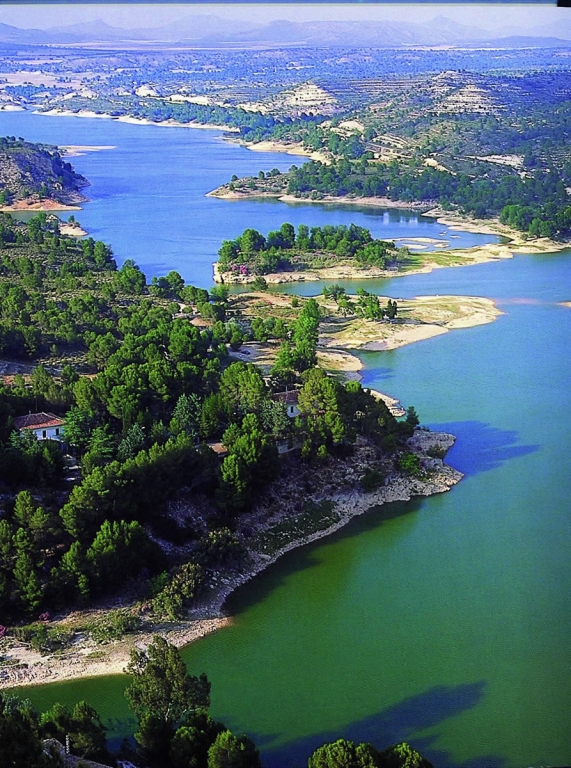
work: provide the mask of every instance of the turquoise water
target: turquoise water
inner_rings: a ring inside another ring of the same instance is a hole
[[[508,261],[370,283],[391,297],[451,293],[490,296],[505,314],[489,325],[457,331],[391,352],[363,354],[365,382],[416,406],[424,422],[459,436],[448,460],[467,475],[450,493],[373,510],[325,541],[288,554],[230,599],[234,625],[185,649],[184,655],[192,672],[206,671],[213,683],[213,713],[235,729],[248,732],[261,747],[265,765],[274,768],[302,765],[311,751],[325,740],[342,736],[383,746],[406,738],[440,768],[506,768],[570,764],[569,719],[571,704],[571,561],[568,555],[571,539],[569,447],[571,396],[567,383],[571,362],[571,310],[557,303],[571,298],[569,253],[520,257]],[[111,723],[114,736],[129,731],[128,712],[121,694],[125,678],[112,677],[25,689],[35,703],[44,707],[56,700],[88,699]],[[203,198],[199,232],[220,211],[212,236],[253,225],[264,231],[292,216],[281,204],[229,203]],[[133,142],[165,141],[164,164],[172,154],[171,142],[181,142],[180,153],[205,146],[214,158],[220,145],[229,164],[244,162],[237,173],[263,168],[262,157],[221,142],[206,132],[119,126],[133,131]],[[133,236],[130,253],[148,269],[160,264],[177,267],[185,218],[181,207],[152,197],[150,189],[141,193],[141,206],[149,203],[148,215],[169,209],[173,225],[171,251],[151,260],[149,243]],[[93,179],[93,201],[78,218],[88,226],[89,210],[138,211],[137,194],[107,189],[104,174],[95,184],[97,164],[111,159],[110,152],[84,158],[92,170],[76,165]],[[80,126],[85,135],[69,137],[61,143],[120,144],[109,122],[20,116],[63,133],[65,126]],[[307,205],[308,223],[338,222],[346,212]],[[104,227],[117,225],[102,216],[100,236],[122,249]],[[208,285],[209,256],[195,266]],[[384,217],[358,213],[382,229]],[[162,226],[162,217],[148,224],[149,238]],[[0,132],[19,133],[3,127],[7,117],[0,114]],[[424,235],[435,224],[417,221]],[[216,162],[214,176],[229,173]],[[295,289],[315,292],[320,286],[312,285]],[[268,169],[282,160],[270,155]],[[199,206],[198,192],[187,194]]]

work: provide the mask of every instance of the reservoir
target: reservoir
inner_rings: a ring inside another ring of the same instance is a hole
[[[28,112],[0,112],[0,135],[22,136],[27,140],[62,145],[115,147],[70,158],[72,165],[92,183],[82,192],[92,201],[74,215],[91,236],[110,244],[120,265],[127,258],[133,258],[149,277],[163,275],[174,268],[186,281],[204,288],[212,285],[213,265],[223,239],[235,239],[248,226],[266,234],[288,220],[292,225],[356,224],[370,229],[374,237],[391,239],[397,237],[428,237],[437,239],[448,229],[432,220],[407,211],[389,212],[367,208],[319,206],[307,203],[288,205],[272,200],[249,200],[227,201],[204,195],[231,179],[233,173],[240,177],[277,168],[282,172],[308,158],[283,154],[255,152],[224,140],[218,131],[130,124],[108,119],[47,116]],[[454,232],[453,247],[466,247],[496,240],[493,236]]]
[[[267,768],[302,766],[313,748],[341,736],[383,747],[405,738],[439,768],[506,768],[570,764],[569,719],[571,704],[571,536],[569,450],[571,399],[568,378],[571,367],[571,309],[560,304],[571,299],[568,251],[368,283],[369,289],[397,297],[450,293],[492,297],[504,314],[492,324],[453,332],[391,352],[363,353],[364,382],[415,406],[424,423],[459,436],[447,460],[467,475],[450,493],[373,510],[324,541],[290,553],[230,598],[233,625],[186,648],[184,655],[192,673],[206,672],[212,682],[212,713],[234,730],[247,732],[258,744]],[[119,261],[132,257],[151,275],[177,269],[189,281],[208,287],[219,241],[252,226],[265,233],[285,222],[314,224],[356,222],[380,237],[438,236],[444,227],[415,215],[253,201],[232,203],[203,196],[231,176],[290,166],[297,157],[258,154],[222,141],[215,132],[135,126],[107,120],[51,118],[22,113],[0,113],[0,133],[61,144],[114,145],[118,149],[83,155],[72,163],[94,183],[86,192],[94,200],[75,216],[96,237],[112,244]],[[86,699],[101,712],[116,737],[132,728],[122,693],[126,678],[115,676],[24,689],[37,706]],[[490,241],[488,236],[464,233],[451,243],[465,246]],[[162,169],[165,186],[150,174],[148,163]],[[295,287],[304,294],[321,290],[318,283]]]

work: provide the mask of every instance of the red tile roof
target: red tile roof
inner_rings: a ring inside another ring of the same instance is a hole
[[[282,402],[287,405],[297,405],[298,401],[298,391],[293,390],[289,391],[276,393],[272,395],[272,399]]]
[[[52,413],[40,412],[42,413],[29,414],[25,416],[21,416],[14,418],[14,427],[19,430],[26,429],[44,429],[52,427],[60,427],[64,425],[64,421]]]
[[[226,456],[228,453],[228,449],[224,446],[222,442],[207,442],[208,447],[212,449],[214,452],[220,456]]]

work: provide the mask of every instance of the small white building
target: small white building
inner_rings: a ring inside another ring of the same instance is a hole
[[[286,407],[287,414],[290,418],[294,418],[300,414],[300,411],[298,407],[298,391],[294,390],[272,394],[272,400],[283,403]]]
[[[14,427],[21,432],[26,431],[32,431],[38,440],[55,440],[59,441],[63,440],[63,433],[64,421],[53,413],[40,412],[14,418]]]

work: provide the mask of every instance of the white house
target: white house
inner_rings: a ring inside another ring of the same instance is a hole
[[[283,403],[286,407],[287,414],[290,418],[294,418],[300,414],[300,411],[298,407],[298,391],[294,390],[272,394],[272,400]]]
[[[30,414],[14,418],[14,428],[22,432],[28,430],[34,432],[38,440],[44,440],[48,439],[61,441],[63,438],[63,433],[64,421],[52,413],[41,412],[41,413]]]

